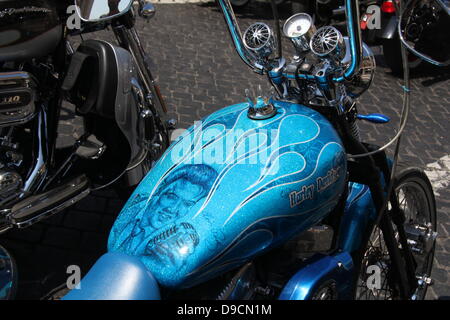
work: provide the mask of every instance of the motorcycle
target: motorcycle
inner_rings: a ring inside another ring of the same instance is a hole
[[[73,288],[63,299],[250,299],[326,300],[331,299],[423,299],[429,284],[436,236],[436,205],[430,182],[420,168],[408,167],[398,170],[398,147],[409,109],[408,76],[405,77],[405,99],[400,130],[396,136],[382,147],[360,141],[357,120],[383,124],[390,120],[382,114],[358,114],[356,99],[369,88],[375,71],[374,57],[369,47],[360,40],[358,1],[345,0],[349,36],[345,37],[334,27],[327,26],[317,29],[308,13],[297,14],[287,20],[282,29],[276,20],[274,31],[265,23],[253,23],[242,35],[229,0],[218,0],[238,54],[247,65],[258,74],[267,76],[272,88],[266,92],[259,88],[256,96],[246,89],[246,102],[226,107],[206,117],[191,127],[172,144],[130,197],[112,228],[108,242],[108,250],[82,279],[79,288]],[[289,62],[283,57],[279,34],[283,32],[291,41],[297,53]],[[384,150],[397,141],[394,157],[390,159]]]
[[[408,55],[409,68],[412,70],[418,68],[424,61],[438,66],[448,66],[450,63],[450,38],[447,32],[450,26],[450,2],[443,0],[429,0],[425,1],[411,0],[406,2],[405,10],[403,11],[400,25],[401,31],[398,33],[399,21],[394,1],[384,1],[381,8],[382,14],[382,22],[383,28],[377,32],[377,37],[382,39],[384,57],[387,64],[394,73],[401,74],[402,68],[400,48],[402,41],[412,53]],[[418,51],[422,52],[422,54],[414,53]]]
[[[76,203],[93,191],[111,186],[128,197],[169,144],[169,130],[174,127],[174,122],[165,120],[166,106],[149,68],[148,59],[134,26],[136,18],[132,1],[109,1],[105,7],[105,1],[66,1],[42,0],[38,1],[18,0],[0,3],[0,151],[0,234],[12,228],[26,228]],[[63,101],[68,101],[75,105],[77,114],[83,118],[84,133],[72,146],[56,149],[57,128]],[[97,40],[82,41],[76,50],[68,38],[101,30],[111,27],[120,45]],[[148,1],[140,0],[137,9],[141,17],[149,19],[154,15],[155,9]],[[65,22],[72,17],[68,9],[69,5],[75,7],[81,20],[79,28],[71,28]]]

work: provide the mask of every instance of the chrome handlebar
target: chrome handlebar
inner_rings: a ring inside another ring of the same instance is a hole
[[[236,50],[243,61],[251,68],[256,72],[262,74],[264,73],[264,67],[258,63],[256,55],[249,50],[245,48],[242,38],[242,34],[241,32],[230,2],[229,0],[217,0],[222,10],[224,17],[229,29],[230,34],[234,43]]]
[[[346,69],[343,78],[333,79],[338,82],[342,81],[346,79],[351,79],[358,71],[359,73],[362,57],[362,40],[360,27],[359,0],[345,0],[345,7],[347,22],[347,26],[350,43],[351,58],[351,62],[348,68]]]
[[[351,62],[341,77],[334,78],[333,81],[338,82],[342,82],[347,79],[351,79],[357,72],[359,72],[362,59],[362,42],[361,33],[359,25],[360,18],[359,11],[359,0],[345,0],[345,7],[347,19],[347,27],[350,40]],[[266,72],[270,72],[273,70],[266,70],[265,67],[258,63],[258,59],[255,54],[246,48],[242,39],[242,34],[229,0],[217,0],[222,10],[226,22],[237,52],[243,61],[256,72],[262,74]],[[277,66],[278,64],[274,63],[273,65]]]

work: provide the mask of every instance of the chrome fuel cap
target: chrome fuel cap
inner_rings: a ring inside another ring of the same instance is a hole
[[[245,92],[249,106],[247,115],[249,119],[256,120],[263,120],[271,118],[277,114],[277,110],[272,101],[273,93],[270,98],[264,97],[260,95],[255,99],[251,99],[250,93],[248,89],[246,89]],[[261,88],[259,86],[259,92],[261,92]]]

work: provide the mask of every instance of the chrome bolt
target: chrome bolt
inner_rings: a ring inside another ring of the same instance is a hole
[[[177,120],[175,119],[169,119],[168,121],[167,119],[167,123],[166,121],[168,129],[171,130],[175,129],[175,128],[177,124]]]

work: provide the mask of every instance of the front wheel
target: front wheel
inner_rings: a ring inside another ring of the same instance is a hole
[[[416,275],[419,285],[414,298],[420,300],[425,298],[427,288],[426,281],[430,276],[432,268],[435,248],[434,246],[437,224],[435,199],[430,181],[422,170],[412,167],[402,167],[396,176],[394,187],[396,197],[402,211],[406,218],[404,226],[413,257],[417,265],[416,270]],[[360,260],[356,265],[359,269],[356,282],[355,300],[387,300],[398,299],[399,293],[396,283],[396,272],[392,268],[391,260],[384,239],[382,230],[377,225],[373,230],[366,244],[359,254]],[[379,279],[374,279],[373,275],[377,274],[376,270],[378,270]]]

